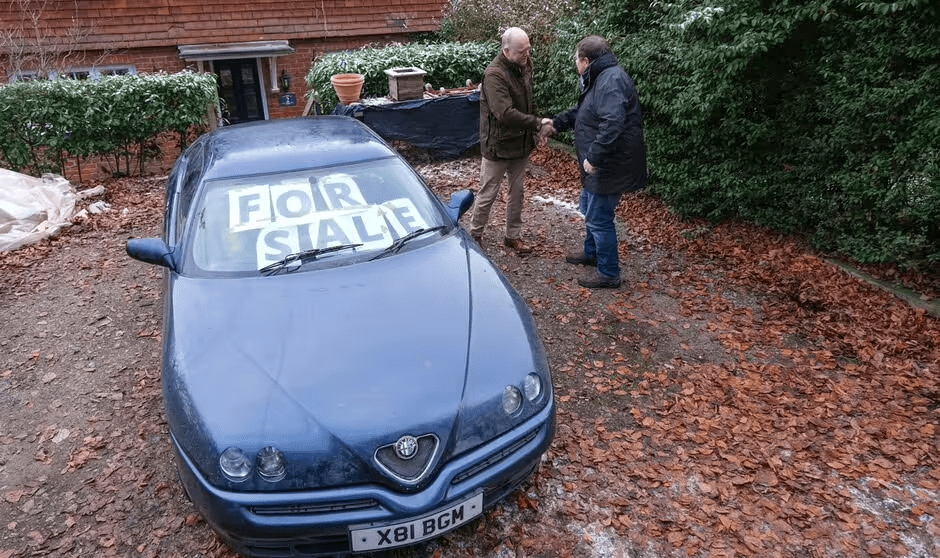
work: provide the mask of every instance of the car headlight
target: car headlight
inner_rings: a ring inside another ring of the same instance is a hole
[[[252,469],[251,461],[241,449],[234,447],[229,447],[220,455],[219,462],[220,468],[225,476],[230,480],[234,482],[241,482],[247,479]]]
[[[502,401],[502,405],[503,409],[508,415],[512,415],[519,411],[522,405],[523,399],[522,394],[518,388],[510,385],[505,388]]]
[[[530,401],[535,401],[542,393],[543,386],[540,376],[534,373],[530,373],[525,378],[523,386],[523,390],[526,398]]]
[[[259,451],[257,458],[257,466],[259,475],[265,480],[272,482],[278,481],[284,477],[286,473],[286,462],[283,453],[273,446],[268,446]]]

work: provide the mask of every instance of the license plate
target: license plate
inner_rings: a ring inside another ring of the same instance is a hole
[[[426,515],[419,518],[377,527],[359,528],[351,528],[350,533],[351,544],[353,551],[383,550],[416,543],[442,534],[455,528],[482,514],[483,508],[483,494],[479,493],[470,498],[447,508]]]

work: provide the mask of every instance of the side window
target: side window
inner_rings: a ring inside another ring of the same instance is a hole
[[[171,172],[167,182],[165,195],[167,202],[164,217],[164,222],[163,237],[169,245],[173,245],[177,244],[179,239],[178,234],[179,227],[177,223],[176,230],[171,229],[172,218],[175,214],[175,209],[178,202],[175,193],[178,189],[178,185],[182,175],[181,170],[185,165],[185,160],[179,159]]]
[[[177,196],[176,220],[177,224],[176,237],[177,243],[185,229],[187,218],[201,178],[204,159],[204,151],[202,143],[198,142],[190,147],[185,154],[185,167],[181,181],[178,185]]]

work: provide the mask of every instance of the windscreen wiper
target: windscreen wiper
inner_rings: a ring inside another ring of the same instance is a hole
[[[290,254],[282,259],[259,269],[260,273],[266,275],[285,269],[293,262],[299,262],[298,266],[307,262],[316,260],[320,255],[348,249],[354,249],[362,245],[362,243],[357,243],[353,244],[344,244],[326,247],[309,249]]]
[[[420,228],[399,238],[381,252],[370,259],[370,261],[392,254],[396,253],[408,242],[418,237],[447,228],[446,225],[437,226],[428,228]]]

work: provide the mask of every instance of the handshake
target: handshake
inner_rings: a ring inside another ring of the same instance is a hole
[[[547,141],[548,137],[555,133],[555,129],[551,118],[543,118],[541,121],[538,133],[537,138],[538,145],[544,145]]]

